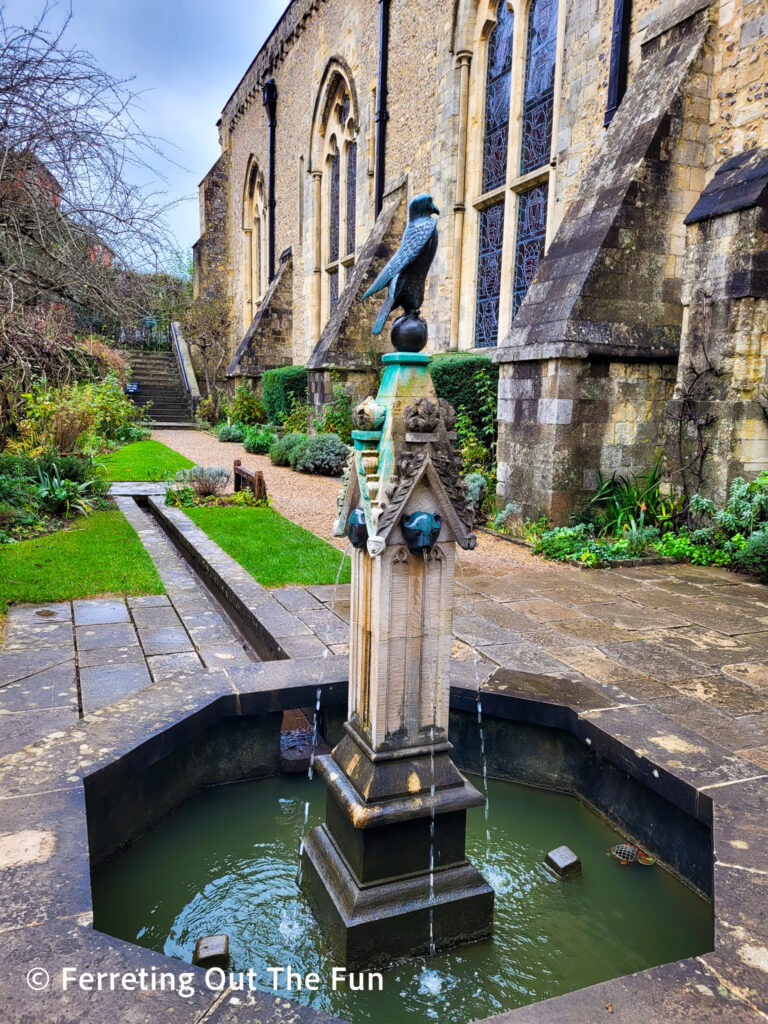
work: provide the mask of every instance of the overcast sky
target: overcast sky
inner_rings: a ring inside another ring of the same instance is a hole
[[[166,147],[170,156],[185,169],[166,166],[167,191],[173,198],[189,196],[168,218],[181,247],[187,250],[198,237],[197,185],[219,154],[215,124],[226,101],[285,8],[289,0],[72,0],[72,19],[65,40],[91,52],[104,69],[117,76],[135,75],[133,89],[142,91],[143,126],[148,134],[165,138],[172,144]],[[42,7],[42,0],[4,0],[6,22],[28,26]],[[45,24],[59,25],[69,9],[66,0],[61,1]]]

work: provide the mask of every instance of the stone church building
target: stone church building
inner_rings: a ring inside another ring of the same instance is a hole
[[[309,367],[311,402],[321,407],[335,378],[360,394],[377,353],[370,333],[381,299],[360,297],[399,242],[411,196],[428,191],[440,209],[438,248],[422,313],[430,324],[430,351],[486,351],[500,364],[498,502],[517,501],[525,514],[561,521],[594,491],[598,471],[645,472],[663,450],[674,487],[722,498],[731,478],[768,468],[766,360],[768,349],[768,1],[754,0],[293,0],[224,106],[218,126],[221,155],[200,185],[201,236],[195,247],[195,294],[226,297],[232,304],[231,377],[258,380],[263,370],[295,362]]]

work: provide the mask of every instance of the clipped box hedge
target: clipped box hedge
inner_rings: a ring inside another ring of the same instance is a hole
[[[438,396],[447,400],[457,410],[464,406],[478,431],[482,433],[481,412],[478,408],[477,391],[474,380],[475,374],[479,371],[486,375],[495,390],[498,386],[499,367],[490,357],[475,353],[435,354],[430,365],[430,373]]]
[[[304,366],[291,365],[266,371],[262,377],[262,397],[269,421],[280,425],[291,412],[294,397],[300,403],[306,403],[308,381],[307,372]]]

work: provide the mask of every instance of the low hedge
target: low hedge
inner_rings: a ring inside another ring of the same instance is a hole
[[[479,433],[482,434],[481,410],[477,408],[477,391],[474,381],[475,374],[481,370],[487,377],[495,390],[498,386],[499,367],[489,356],[473,353],[448,353],[435,355],[430,365],[430,373],[438,396],[445,399],[457,410],[464,406]]]
[[[288,366],[266,371],[262,377],[262,396],[268,417],[271,423],[281,424],[291,411],[295,399],[299,404],[307,402],[307,392],[308,380],[306,368],[302,366]]]

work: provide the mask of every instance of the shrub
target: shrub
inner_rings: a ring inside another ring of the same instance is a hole
[[[595,539],[593,526],[582,523],[576,526],[555,528],[543,531],[535,541],[533,551],[551,560],[579,562],[591,566],[595,566],[620,560],[638,558],[650,550],[659,538],[659,528],[634,522],[616,539]]]
[[[618,533],[633,520],[640,518],[662,529],[668,529],[679,511],[681,502],[661,496],[660,485],[663,474],[661,467],[662,452],[660,452],[653,467],[647,474],[620,476],[615,472],[606,480],[598,469],[598,490],[592,502],[601,511],[604,528],[610,532]]]
[[[764,529],[754,533],[747,539],[742,549],[733,555],[732,564],[739,570],[754,576],[764,581],[768,579],[768,530]]]
[[[296,471],[332,476],[340,476],[345,468],[349,454],[349,449],[337,435],[331,434],[317,434],[307,438],[298,445],[291,456],[291,464]]]
[[[50,475],[41,469],[39,475],[38,496],[43,506],[55,514],[70,518],[70,514],[75,511],[87,516],[92,510],[92,504],[85,496],[91,485],[91,480],[80,483],[69,479],[61,479],[55,465]]]
[[[727,535],[738,532],[748,534],[759,528],[768,518],[768,472],[765,471],[749,483],[742,478],[735,478],[730,485],[727,502],[724,509],[718,510],[712,501],[694,494],[690,500],[690,508],[692,512],[711,518],[717,527]]]
[[[345,444],[351,444],[351,433],[354,428],[352,417],[352,403],[342,384],[337,381],[333,387],[333,400],[325,406],[321,417],[316,421],[315,426],[318,433],[337,434]]]
[[[302,366],[287,366],[267,371],[262,375],[262,390],[263,400],[269,421],[278,424],[282,424],[293,408],[293,399],[302,404],[307,403],[307,370]]]
[[[24,453],[13,453],[9,451],[5,451],[0,454],[0,476],[6,476],[19,478],[36,479],[37,475],[37,463],[32,457]]]
[[[148,428],[135,423],[125,424],[118,428],[117,433],[116,440],[122,443],[131,443],[144,440],[150,437],[151,432]]]
[[[272,463],[277,466],[286,466],[290,465],[290,456],[303,441],[306,440],[306,434],[297,432],[285,433],[282,438],[275,440],[269,450],[269,457]]]
[[[251,453],[264,455],[268,453],[276,440],[276,434],[266,426],[253,426],[246,429],[244,436],[243,444],[246,450]]]
[[[0,500],[0,529],[4,529],[12,524],[18,516],[18,508],[6,501]]]
[[[253,392],[247,383],[243,382],[235,388],[234,396],[229,409],[229,414],[232,420],[247,425],[262,423],[266,420],[266,412],[264,404]]]
[[[202,420],[210,426],[215,426],[218,419],[216,404],[213,397],[209,396],[200,400],[195,411],[196,419]]]
[[[109,339],[103,339],[95,335],[89,335],[79,339],[79,343],[83,350],[90,358],[96,370],[102,375],[110,371],[115,372],[124,385],[130,377],[131,371],[125,359],[107,343]]]
[[[499,368],[489,357],[484,355],[452,353],[434,356],[430,366],[431,377],[438,396],[446,399],[457,411],[464,407],[470,418],[477,434],[482,438],[486,431],[484,410],[478,400],[478,389],[476,376],[479,372],[484,378],[493,393],[497,393]]]
[[[473,509],[475,517],[477,521],[483,502],[488,490],[487,481],[481,473],[474,472],[467,475],[464,479],[468,503]]]
[[[504,508],[495,515],[493,522],[493,528],[498,531],[509,531],[516,517],[521,511],[520,507],[516,502],[511,502],[506,504]]]
[[[241,443],[244,439],[244,429],[242,425],[238,423],[225,423],[219,429],[217,434],[219,441],[226,442],[232,442]]]
[[[686,527],[682,527],[677,535],[668,531],[656,546],[657,553],[664,557],[672,557],[679,561],[687,561],[699,565],[715,565],[724,566],[730,564],[733,555],[743,541],[743,536],[735,545],[730,542],[721,547],[713,538],[709,530],[689,531]]]
[[[32,481],[24,477],[0,475],[0,503],[17,509],[22,508],[34,500],[35,494]]]
[[[225,467],[206,467],[197,465],[188,469],[178,471],[174,478],[177,482],[187,485],[200,497],[223,494],[231,475]]]
[[[142,413],[125,394],[117,373],[111,371],[100,381],[82,381],[56,388],[50,387],[44,377],[37,379],[23,396],[26,406],[18,432],[19,437],[8,443],[9,450],[39,454],[53,446],[70,452],[76,446],[85,447],[92,434],[113,443],[120,440],[120,431],[128,425],[140,422]]]
[[[282,425],[285,433],[299,433],[306,435],[308,431],[309,419],[311,410],[308,402],[299,402],[293,395],[291,410],[287,418],[284,420]]]

